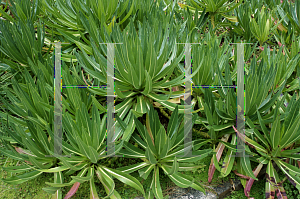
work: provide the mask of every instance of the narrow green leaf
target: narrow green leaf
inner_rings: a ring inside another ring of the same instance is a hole
[[[159,179],[159,167],[155,167],[154,170],[153,175],[153,179],[154,183],[152,181],[152,190],[154,194],[155,197],[158,198],[163,198],[162,191]],[[154,185],[154,188],[153,186]]]
[[[129,185],[130,186],[143,193],[144,196],[145,194],[143,187],[138,180],[137,180],[133,177],[128,174],[122,172],[117,170],[105,167],[102,168],[105,170],[116,178],[124,183]]]

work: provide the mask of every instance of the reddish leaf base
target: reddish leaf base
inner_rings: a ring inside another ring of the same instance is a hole
[[[71,189],[69,191],[64,198],[64,199],[68,199],[72,197],[77,191],[80,185],[80,183],[79,182],[75,182]]]

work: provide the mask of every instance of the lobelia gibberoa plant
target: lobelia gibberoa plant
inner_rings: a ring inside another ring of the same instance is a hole
[[[105,31],[110,34],[113,26],[123,24],[132,14],[135,4],[129,0],[124,1],[114,0],[109,1],[103,0],[92,0],[88,1],[82,0],[75,1],[67,0],[42,0],[41,2],[43,10],[41,10],[44,15],[45,22],[48,32],[53,32],[58,35],[64,35],[71,43],[67,46],[70,48],[74,47],[74,43],[79,49],[84,49],[89,55],[92,54],[91,39],[96,40],[96,35],[87,32],[92,27],[86,22],[90,22],[92,26],[101,26],[101,36],[103,40],[105,39],[104,32]]]
[[[196,170],[202,166],[192,163],[207,156],[211,153],[213,153],[212,149],[198,150],[191,150],[195,147],[205,144],[205,142],[200,142],[196,145],[194,144],[197,140],[186,143],[183,143],[188,134],[185,134],[185,128],[192,130],[191,129],[197,116],[193,115],[192,123],[187,126],[184,125],[183,113],[178,115],[178,105],[175,109],[171,116],[166,130],[159,120],[158,113],[154,110],[153,106],[150,106],[150,110],[146,117],[146,127],[135,117],[134,119],[136,123],[136,130],[132,136],[132,140],[139,144],[137,147],[128,142],[124,142],[124,146],[126,150],[122,149],[118,152],[128,158],[140,158],[144,162],[117,169],[125,173],[131,173],[137,170],[142,178],[146,179],[152,175],[152,179],[150,187],[151,191],[147,193],[148,198],[163,198],[159,174],[162,170],[177,186],[184,188],[191,187],[205,193],[203,185],[190,176],[183,174],[180,171]],[[117,117],[124,131],[126,126],[117,115]],[[193,151],[187,155],[186,156],[186,151]]]
[[[69,113],[64,114],[63,119],[63,124],[66,131],[66,136],[69,143],[63,140],[62,142],[64,155],[71,155],[71,157],[66,157],[62,156],[56,157],[60,160],[61,168],[68,170],[65,175],[70,175],[77,171],[79,173],[75,176],[71,176],[72,180],[68,183],[63,183],[63,178],[58,178],[57,182],[51,183],[47,182],[45,183],[53,187],[44,188],[44,190],[54,194],[55,191],[60,191],[60,187],[63,187],[73,185],[72,187],[65,197],[68,198],[75,194],[80,184],[89,180],[90,186],[90,198],[99,198],[95,188],[94,179],[95,174],[104,187],[107,194],[106,198],[121,198],[120,194],[115,189],[115,185],[113,177],[130,186],[138,190],[145,196],[145,193],[143,188],[139,181],[130,175],[108,167],[103,164],[105,160],[106,160],[121,149],[123,145],[123,141],[116,142],[115,147],[110,150],[106,150],[107,146],[105,139],[106,135],[106,113],[101,120],[100,115],[95,105],[92,108],[92,119],[91,121],[84,103],[81,108],[76,113],[76,119],[74,122]],[[49,151],[50,154],[55,155],[52,151]],[[59,176],[62,176],[62,173],[58,173]]]
[[[172,103],[172,98],[177,98],[184,95],[184,91],[172,91],[172,87],[178,86],[184,83],[184,72],[172,79],[173,72],[183,57],[185,51],[181,50],[177,50],[176,39],[176,27],[169,25],[165,28],[160,26],[157,31],[153,31],[151,23],[145,22],[144,26],[139,26],[138,33],[135,29],[133,22],[131,21],[126,31],[122,32],[116,27],[113,32],[111,42],[120,43],[124,45],[116,45],[115,50],[115,92],[118,97],[116,100],[115,111],[125,123],[130,125],[128,136],[125,140],[127,141],[135,126],[132,115],[139,117],[146,113],[150,106],[154,104],[155,102],[172,111],[175,109],[176,103]],[[85,50],[76,54],[78,61],[87,73],[104,85],[107,80],[107,57],[107,51],[102,44],[98,45],[94,40],[92,44],[94,55],[88,56]],[[101,88],[87,88],[91,93],[106,96],[107,92]],[[183,113],[186,109],[183,104],[178,106],[179,113]],[[116,132],[117,134],[122,130],[118,121],[116,124]],[[199,71],[199,66],[194,72],[192,77]]]
[[[255,138],[254,140],[238,132],[234,126],[233,127],[239,136],[244,142],[255,150],[254,157],[258,162],[260,164],[252,171],[256,178],[264,165],[267,165],[266,176],[266,198],[269,199],[274,198],[276,192],[278,198],[287,198],[281,181],[278,176],[278,171],[277,167],[283,172],[288,180],[300,191],[300,180],[299,176],[300,172],[299,155],[300,150],[299,145],[296,145],[300,138],[300,115],[299,111],[300,107],[300,100],[296,98],[297,94],[294,94],[287,107],[283,106],[284,98],[277,103],[273,119],[272,128],[269,130],[266,126],[264,120],[263,120],[259,111],[257,113],[259,120],[259,130],[247,116],[246,118],[246,123],[253,131]],[[251,177],[247,177],[247,182],[244,190],[245,196],[249,197],[252,184],[253,184],[254,180],[259,180]],[[285,111],[281,114],[278,112],[281,107]],[[251,165],[249,165],[251,169]]]
[[[181,8],[187,8],[194,12],[195,12],[199,10],[199,12],[203,12],[206,8],[206,12],[209,14],[211,25],[212,23],[212,28],[215,30],[218,26],[222,24],[222,25],[226,26],[226,23],[222,22],[220,22],[221,18],[221,16],[226,18],[226,19],[230,21],[237,22],[237,20],[236,16],[225,15],[231,12],[236,8],[243,2],[241,1],[240,0],[237,4],[235,1],[223,0],[220,1],[216,0],[189,0],[187,1],[189,5],[180,3],[178,3]]]
[[[236,138],[234,134],[234,130],[231,127],[236,120],[236,116],[237,112],[236,107],[237,106],[236,99],[237,95],[232,88],[222,88],[214,89],[219,92],[213,95],[211,90],[207,88],[205,91],[204,102],[202,96],[197,96],[199,107],[204,111],[206,118],[198,117],[195,124],[201,124],[208,130],[208,135],[210,139],[206,141],[212,143],[214,148],[216,151],[216,157],[212,157],[211,163],[209,169],[208,181],[211,182],[216,169],[220,171],[222,177],[226,176],[231,172],[233,165],[235,159],[242,159],[240,158],[235,158],[234,153],[236,151],[235,142]],[[291,74],[287,72],[276,71],[277,66],[274,68],[269,68],[266,61],[262,60],[258,66],[256,60],[257,59],[253,58],[245,78],[246,86],[245,115],[254,121],[258,121],[255,106],[259,105],[258,111],[262,113],[271,108],[278,98],[287,80],[280,82],[281,86],[274,96],[272,92],[268,93],[277,78],[275,77],[283,77],[282,79],[286,78]],[[233,85],[233,77],[230,75],[229,66],[225,70],[225,78],[217,66],[218,81],[220,85]],[[245,171],[249,176],[251,174],[244,163],[251,161],[245,157],[240,161],[243,165],[241,169]],[[226,146],[228,151],[222,164],[222,168],[220,168],[218,163]],[[295,67],[294,61],[290,61],[287,66],[289,72]],[[263,117],[267,119],[272,118],[274,111],[273,109],[272,111]],[[262,82],[264,82],[264,86],[258,87]],[[226,143],[231,138],[231,143]],[[237,111],[241,111],[239,107]]]
[[[17,173],[21,173],[25,171],[29,172],[1,180],[10,184],[19,184],[35,178],[42,173],[54,173],[54,183],[45,182],[52,187],[42,188],[47,192],[53,194],[53,198],[61,198],[62,194],[61,187],[73,185],[64,198],[69,198],[75,194],[81,183],[88,181],[90,184],[90,198],[99,198],[95,188],[94,179],[95,173],[105,188],[108,197],[115,198],[121,198],[120,194],[115,189],[115,184],[112,178],[113,177],[128,185],[133,187],[145,195],[144,190],[139,181],[127,174],[103,165],[103,161],[110,158],[114,151],[107,151],[105,138],[106,134],[106,113],[100,120],[100,113],[94,104],[92,108],[92,119],[91,121],[86,106],[82,102],[82,107],[76,111],[75,122],[67,111],[63,116],[63,126],[66,132],[67,141],[62,138],[62,148],[63,152],[60,157],[53,153],[54,139],[54,134],[49,125],[45,125],[47,130],[45,133],[38,125],[31,122],[27,121],[28,126],[31,134],[26,133],[23,129],[13,123],[9,123],[12,130],[6,129],[20,147],[6,143],[7,149],[1,149],[2,153],[14,159],[27,162],[25,166],[21,166],[3,167],[8,172]],[[72,181],[64,184],[64,176],[68,176],[73,174],[77,171],[77,175],[71,176]],[[115,146],[115,153],[122,148],[123,142],[121,141]]]

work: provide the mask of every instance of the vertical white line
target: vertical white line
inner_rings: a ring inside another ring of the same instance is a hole
[[[54,154],[59,156],[62,155],[62,111],[61,92],[61,42],[57,42],[59,43],[55,43],[55,78],[54,91],[55,89],[54,96],[54,144]]]
[[[115,151],[114,136],[115,132],[114,119],[114,72],[114,44],[112,43],[108,43],[107,46],[107,154],[109,154],[113,153],[112,157],[113,156],[115,155]]]
[[[191,44],[186,42],[185,47],[185,85],[184,104],[184,110],[185,108],[184,115],[184,149],[185,147],[184,155],[185,157],[189,156],[190,158],[192,155],[192,149],[188,150],[185,148],[192,143],[192,121],[191,102]]]
[[[237,129],[241,134],[245,135],[245,127],[244,108],[244,44],[242,43],[238,43],[237,46]],[[244,157],[245,155],[245,145],[244,140],[242,140],[237,134],[237,151],[241,150],[242,152],[237,153],[237,157]]]

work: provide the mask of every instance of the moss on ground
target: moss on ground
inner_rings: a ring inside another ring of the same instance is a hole
[[[0,198],[3,199],[18,199],[22,198],[29,199],[41,199],[41,198],[45,199],[49,199],[51,198],[51,194],[49,194],[42,190],[42,188],[46,186],[45,182],[50,180],[52,176],[53,179],[53,174],[44,173],[36,178],[36,179],[26,182],[23,183],[19,185],[9,185],[2,181],[0,181]],[[12,176],[12,173],[8,173],[5,171],[3,169],[0,173],[0,177],[3,178],[7,178]],[[11,165],[6,165],[9,166],[13,166],[13,164]]]
[[[265,180],[258,180],[260,181],[255,181],[251,189],[250,196],[253,197],[255,198],[253,199],[265,199]],[[232,193],[224,199],[249,199],[245,196],[244,191],[244,190],[243,188],[237,191],[232,191]]]

